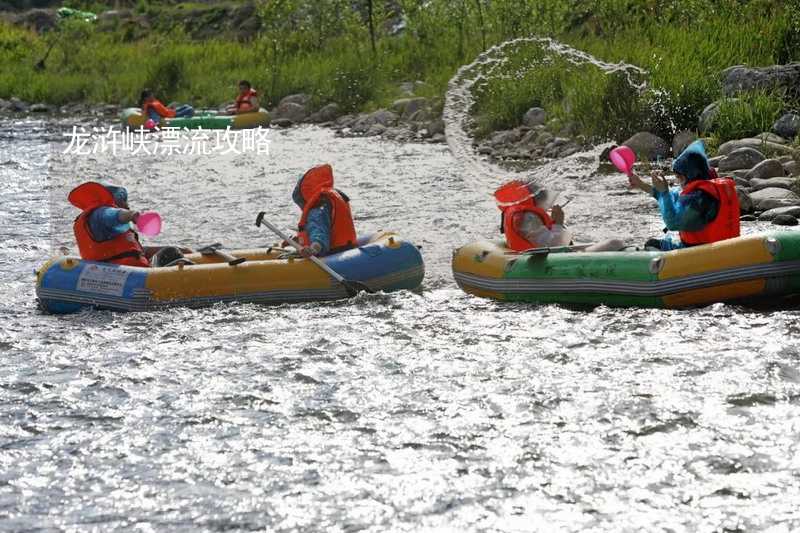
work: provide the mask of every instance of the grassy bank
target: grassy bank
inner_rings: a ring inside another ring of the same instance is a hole
[[[351,111],[382,107],[401,95],[398,86],[402,81],[419,80],[426,82],[418,91],[422,96],[441,97],[453,72],[485,49],[510,38],[532,35],[552,36],[609,62],[625,61],[646,69],[649,90],[641,93],[632,89],[622,75],[608,76],[588,65],[577,66],[557,60],[543,67],[541,49],[520,47],[504,73],[480,87],[475,110],[480,133],[516,126],[527,108],[539,104],[566,129],[595,138],[620,137],[645,128],[666,136],[678,129],[695,127],[701,109],[721,96],[717,75],[723,68],[740,63],[756,66],[800,60],[800,2],[741,2],[734,0],[601,0],[597,2],[516,0],[400,1],[402,13],[395,12],[397,3],[363,1],[360,10],[347,0],[287,0],[266,2],[258,8],[263,26],[258,36],[246,43],[224,40],[195,41],[167,22],[172,13],[163,10],[164,24],[141,39],[124,28],[100,33],[95,25],[69,21],[58,31],[42,36],[5,24],[0,25],[0,97],[16,96],[28,101],[58,104],[75,101],[134,103],[141,87],[154,87],[163,99],[190,102],[197,106],[215,106],[234,97],[236,80],[250,78],[272,105],[289,93],[308,92],[319,105],[332,100]],[[727,108],[717,136],[733,137],[759,128],[793,102],[780,102],[780,95],[763,95],[759,113]],[[55,42],[44,71],[32,68]],[[139,10],[158,17],[158,8],[141,1]],[[373,5],[371,26],[368,5]]]

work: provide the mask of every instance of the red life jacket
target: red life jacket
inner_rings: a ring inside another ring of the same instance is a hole
[[[106,241],[96,241],[91,234],[88,221],[91,214],[100,207],[117,207],[110,191],[100,184],[95,182],[87,182],[73,189],[68,196],[68,201],[83,212],[74,220],[73,228],[81,257],[87,260],[133,266],[150,267],[149,262],[135,232],[129,230]]]
[[[300,192],[303,199],[303,209],[298,226],[298,240],[304,246],[310,246],[311,242],[305,228],[310,211],[317,206],[323,198],[327,200],[331,208],[331,231],[328,255],[356,247],[357,237],[348,200],[340,193],[333,188],[333,181],[332,166],[325,164],[311,168],[301,179]]]
[[[679,233],[682,243],[689,245],[696,245],[710,243],[740,236],[740,208],[734,180],[727,178],[715,178],[710,180],[696,180],[691,182],[682,190],[681,195],[686,195],[693,191],[700,190],[705,192],[719,201],[719,209],[716,217],[701,230],[695,231],[680,231]]]
[[[142,114],[145,118],[149,118],[149,112],[150,108],[154,109],[159,116],[167,118],[174,118],[176,114],[175,110],[169,108],[164,106],[159,100],[155,99],[151,102],[147,102],[143,104],[142,110]]]
[[[243,105],[246,104],[250,107],[246,111],[257,111],[252,104],[251,99],[257,97],[257,92],[251,88],[245,95],[239,94],[235,102],[235,106],[237,111],[241,110]]]
[[[526,184],[515,180],[504,185],[495,191],[495,196],[498,206],[501,211],[501,233],[505,234],[507,247],[515,251],[522,251],[532,248],[538,247],[538,244],[528,240],[515,228],[514,217],[529,212],[539,217],[547,229],[552,229],[554,222],[546,211],[537,206]]]

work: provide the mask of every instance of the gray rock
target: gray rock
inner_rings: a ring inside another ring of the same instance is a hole
[[[774,187],[792,190],[797,184],[797,179],[789,177],[774,177],[776,178],[764,179],[755,178],[750,181],[750,185],[753,190],[761,190],[770,187]]]
[[[758,211],[766,211],[778,207],[795,206],[800,204],[800,198],[793,192],[786,189],[774,187],[769,187],[751,193],[750,196],[753,202],[753,208]]]
[[[747,139],[734,140],[723,143],[718,150],[718,155],[727,155],[740,148],[747,147],[753,148],[759,150],[760,152],[769,156],[780,155],[792,155],[796,153],[792,147],[770,142],[766,142],[756,138],[745,138]]]
[[[339,105],[335,103],[329,103],[308,117],[306,121],[313,123],[321,123],[334,121],[339,117],[341,113]]]
[[[709,158],[708,163],[709,161],[709,166],[716,168],[718,168],[719,164],[724,158],[726,156],[714,156],[716,157]]]
[[[412,122],[423,123],[429,122],[435,118],[433,113],[430,108],[423,108],[414,112],[414,113],[407,117],[407,120]]]
[[[735,102],[739,100],[735,98],[727,98],[713,102],[705,107],[698,120],[698,127],[700,132],[707,132],[713,129],[716,119],[719,113],[719,108],[723,102]]]
[[[51,112],[52,108],[48,105],[43,103],[35,103],[29,107],[29,112],[40,113],[47,113]]]
[[[520,129],[513,129],[511,130],[505,130],[493,132],[488,139],[488,143],[490,146],[497,147],[516,143],[521,140],[523,134]]]
[[[743,222],[747,222],[756,221],[757,219],[756,215],[750,214],[746,214],[748,215],[744,215],[740,216],[740,221]]]
[[[782,164],[777,159],[767,159],[762,161],[753,167],[744,178],[749,180],[760,179],[765,179],[785,176],[785,171]]]
[[[394,126],[398,122],[398,118],[396,114],[388,110],[384,109],[380,109],[375,111],[367,116],[367,121],[372,124],[376,124],[381,125],[385,127]]]
[[[750,173],[750,169],[738,169],[740,170],[736,170],[729,172],[727,172],[724,174],[729,175],[735,179],[740,178],[746,181],[750,179],[746,177]]]
[[[743,147],[729,153],[719,164],[718,168],[720,172],[725,172],[742,169],[751,169],[761,162],[765,160],[764,155],[754,148],[747,147]]]
[[[445,125],[443,119],[436,119],[428,123],[427,128],[426,128],[431,136],[434,136],[438,134],[445,134]]]
[[[21,112],[23,113],[28,111],[30,106],[25,102],[16,97],[12,97],[8,102],[9,102],[8,110],[15,112]]]
[[[741,188],[738,187],[736,188],[740,206],[740,214],[753,213],[754,203],[749,193]]]
[[[528,127],[532,127],[542,125],[546,122],[546,113],[543,108],[537,107],[533,107],[527,111],[524,115],[522,119],[522,124]]]
[[[628,139],[622,144],[631,148],[639,157],[651,160],[656,160],[660,158],[667,158],[670,154],[670,146],[661,138],[649,132],[639,132]]]
[[[784,169],[786,173],[786,175],[791,176],[800,176],[800,163],[797,161],[791,161],[783,164]]]
[[[735,182],[737,187],[744,187],[749,189],[751,185],[749,181],[743,178],[737,177],[738,176],[733,176],[733,178]]]
[[[274,120],[288,119],[292,122],[301,122],[310,115],[306,107],[297,103],[289,101],[282,101],[271,114]]]
[[[780,214],[773,218],[772,222],[774,225],[787,226],[794,226],[798,225],[798,219],[794,216],[786,214]]]
[[[698,139],[696,132],[689,130],[684,130],[679,132],[673,137],[672,148],[672,154],[676,157],[691,143]]]
[[[285,128],[291,127],[293,125],[293,121],[287,118],[272,118],[270,121],[270,125]]]
[[[355,115],[345,115],[340,117],[335,120],[334,127],[342,129],[352,127],[357,120],[359,118]]]
[[[417,97],[415,98],[407,98],[396,100],[391,107],[392,111],[398,114],[402,119],[409,119],[413,114],[422,109],[428,107],[428,102],[427,98]]]
[[[792,216],[796,217],[800,217],[800,206],[790,206],[786,207],[780,207],[768,210],[762,213],[758,218],[758,220],[763,221],[771,221],[777,216],[786,214]]]
[[[721,74],[722,85],[724,94],[731,96],[743,91],[781,89],[785,89],[792,95],[797,96],[800,89],[800,63],[757,68],[753,68],[742,66],[735,66],[725,69]]]
[[[366,131],[365,136],[371,137],[374,136],[379,136],[383,134],[388,128],[384,125],[379,123],[375,123]]]
[[[430,142],[435,143],[445,143],[446,141],[446,136],[442,133],[437,133],[433,135],[433,136],[430,140]]]
[[[772,129],[777,135],[787,139],[793,139],[800,134],[800,115],[795,113],[786,113],[775,122]]]
[[[306,107],[311,103],[312,99],[311,95],[301,93],[285,96],[279,103],[279,108],[281,104],[286,104],[291,103]]]
[[[753,137],[762,141],[774,143],[784,145],[788,144],[786,139],[774,133],[769,132],[765,132]]]

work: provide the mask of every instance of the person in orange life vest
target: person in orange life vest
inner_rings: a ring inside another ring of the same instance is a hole
[[[637,174],[632,174],[629,179],[630,185],[652,195],[658,201],[659,209],[666,226],[665,231],[679,231],[679,241],[669,236],[658,239],[649,239],[645,246],[666,251],[715,242],[740,236],[739,209],[739,202],[734,180],[727,178],[719,178],[715,170],[709,166],[703,143],[698,140],[689,145],[673,162],[672,168],[676,175],[681,187],[669,189],[665,178],[659,175],[652,176],[652,185],[647,184]]]
[[[565,216],[562,206],[553,205],[554,196],[534,182],[526,183],[515,179],[503,185],[495,191],[494,195],[498,206],[501,211],[501,232],[505,235],[507,247],[515,251],[522,251],[534,248],[568,246],[572,241],[572,233],[564,226]],[[609,240],[599,243],[580,246],[580,251],[612,251],[624,248],[624,244],[618,240]],[[546,212],[549,207],[550,213]]]
[[[135,223],[139,213],[129,209],[126,188],[94,182],[86,182],[73,189],[68,196],[69,202],[82,211],[75,220],[73,228],[81,257],[88,260],[134,266],[162,266],[181,258],[183,253],[190,253],[191,250],[168,247],[143,247],[140,242],[138,236],[131,228],[131,222]]]
[[[145,89],[141,92],[139,105],[145,118],[153,120],[156,124],[160,123],[162,118],[187,118],[194,116],[194,111],[192,107],[188,105],[182,105],[174,109],[166,106],[154,97],[153,91],[149,89]]]
[[[257,112],[260,108],[257,92],[252,87],[249,81],[245,80],[241,80],[239,83],[239,94],[236,99],[234,104],[226,108],[226,113],[232,115],[244,113]]]
[[[300,253],[306,257],[313,255],[322,256],[340,252],[357,246],[357,238],[349,205],[349,198],[343,193],[334,188],[332,168],[328,163],[310,168],[299,180],[292,194],[293,201],[302,209],[297,238],[303,249]]]

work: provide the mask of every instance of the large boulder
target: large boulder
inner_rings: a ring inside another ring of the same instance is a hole
[[[757,178],[750,181],[750,187],[754,190],[761,190],[770,187],[774,187],[792,190],[797,184],[797,179],[789,177],[776,177],[778,178],[764,179],[759,179]]]
[[[800,217],[800,206],[789,206],[785,207],[780,207],[771,209],[764,212],[758,217],[758,220],[763,221],[772,221],[776,217],[780,215],[788,215],[796,217]]]
[[[787,139],[776,134],[771,132],[765,132],[755,136],[754,138],[762,141],[784,145],[788,144]]]
[[[514,129],[510,130],[505,130],[493,132],[488,139],[488,144],[493,147],[498,147],[513,144],[519,142],[523,136],[523,132],[518,129]]]
[[[543,125],[546,120],[546,113],[543,108],[537,107],[533,107],[527,111],[524,115],[522,119],[522,123],[523,125],[531,128],[537,126]]]
[[[787,113],[780,117],[774,124],[772,129],[774,133],[786,139],[793,139],[800,134],[800,115],[793,113]]]
[[[800,197],[790,190],[774,187],[770,187],[750,193],[750,196],[753,202],[754,209],[757,211],[766,211],[777,207],[796,206],[800,205]]]
[[[730,152],[719,164],[718,168],[720,172],[725,172],[742,169],[749,169],[754,167],[759,163],[765,160],[764,155],[754,148],[746,147],[742,147]]]
[[[322,123],[331,122],[337,119],[341,115],[341,111],[339,105],[335,103],[329,103],[308,117],[307,121],[311,123]]]
[[[28,112],[30,105],[16,97],[12,97],[8,102],[8,110],[15,112],[22,112],[20,113]]]
[[[649,132],[639,132],[634,135],[621,144],[630,147],[639,157],[650,160],[665,159],[669,157],[671,148],[667,142],[661,138]]]
[[[769,156],[794,155],[795,151],[792,147],[776,143],[769,142],[756,138],[744,138],[746,139],[733,140],[723,143],[717,151],[719,155],[727,155],[735,150],[745,147],[749,147],[759,150],[760,152]]]
[[[310,95],[303,93],[299,93],[286,96],[279,102],[279,106],[282,104],[292,103],[306,107],[311,103],[312,99]]]
[[[413,98],[405,98],[397,100],[391,105],[391,110],[403,119],[408,119],[418,111],[428,107],[429,103],[426,98],[418,97]]]
[[[800,176],[800,163],[797,161],[789,161],[783,164],[786,175],[791,176]]]
[[[42,103],[36,103],[30,106],[29,111],[35,113],[48,113],[52,111],[52,109],[49,105]]]
[[[752,168],[747,174],[745,178],[749,180],[758,179],[765,179],[785,176],[785,171],[783,165],[777,159],[767,159],[762,161]]]
[[[377,129],[373,129],[371,128],[376,125],[383,126],[384,130],[397,124],[398,118],[396,114],[390,111],[384,109],[380,109],[371,113],[361,116],[352,127],[352,130],[357,133],[366,133],[372,129],[372,131],[377,131]]]
[[[753,68],[739,65],[727,68],[720,74],[724,95],[731,96],[743,91],[762,90],[783,89],[795,96],[800,95],[800,62],[784,65],[778,65],[767,67]]]
[[[800,223],[796,217],[791,215],[786,214],[782,214],[775,217],[772,221],[773,225],[789,226],[796,226]]]
[[[753,208],[754,206],[753,201],[749,193],[738,186],[736,189],[740,207],[740,215],[751,213],[753,212]]]
[[[672,154],[675,158],[691,143],[698,139],[698,136],[696,132],[689,130],[684,130],[679,132],[673,137],[672,148]]]
[[[284,119],[289,120],[294,123],[301,122],[309,116],[309,110],[303,105],[290,101],[288,102],[283,101],[272,111],[271,116],[273,121]]]

